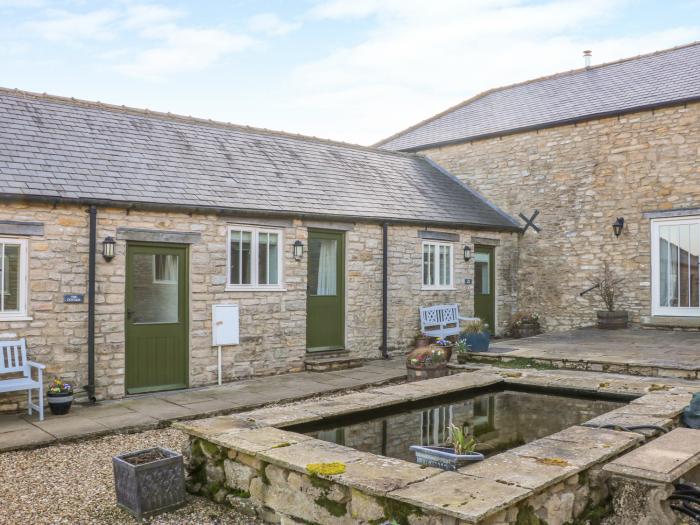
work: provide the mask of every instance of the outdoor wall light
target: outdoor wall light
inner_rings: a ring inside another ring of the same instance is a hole
[[[463,251],[464,259],[465,261],[469,261],[471,259],[472,255],[472,249],[469,245],[465,245]]]
[[[614,224],[612,225],[615,237],[619,237],[621,235],[624,225],[624,218],[620,217],[619,216]]]
[[[114,238],[108,235],[104,240],[102,244],[102,254],[105,261],[109,262],[114,258],[115,254],[115,250],[116,242]]]
[[[293,245],[293,256],[296,261],[300,261],[301,260],[303,256],[304,246],[301,240],[296,240]]]

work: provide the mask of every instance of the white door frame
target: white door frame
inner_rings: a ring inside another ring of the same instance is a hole
[[[659,226],[668,225],[700,224],[700,216],[691,216],[691,217],[657,219],[651,220],[650,228],[651,240],[651,269],[652,295],[651,312],[653,316],[697,317],[700,317],[700,308],[684,307],[664,307],[660,306],[660,287],[659,264]]]

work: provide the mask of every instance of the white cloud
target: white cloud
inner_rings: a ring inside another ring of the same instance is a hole
[[[162,80],[165,76],[205,69],[225,56],[232,53],[239,52],[251,46],[254,40],[247,36],[234,34],[220,29],[199,29],[183,28],[173,25],[155,27],[149,30],[149,37],[162,39],[162,45],[139,52],[134,60],[116,65],[117,70],[128,75],[153,80]]]
[[[297,22],[288,22],[283,20],[277,15],[273,13],[261,13],[250,18],[249,21],[248,26],[251,31],[269,36],[282,36],[291,32],[299,28],[301,24]]]
[[[184,17],[186,13],[179,9],[174,9],[160,5],[128,5],[126,13],[125,26],[129,28],[143,28],[158,24],[172,23],[176,20]]]
[[[33,8],[40,7],[46,4],[44,0],[0,0],[0,8]]]
[[[294,77],[296,110],[314,124],[316,134],[365,143],[370,143],[392,134],[484,90],[583,66],[582,50],[593,49],[594,64],[669,47],[700,38],[700,27],[688,27],[630,37],[590,39],[587,35],[595,33],[624,12],[625,0],[549,0],[543,3],[530,3],[523,0],[444,0],[428,4],[422,0],[328,0],[316,4],[309,13],[310,17],[320,19],[355,19],[366,16],[372,27],[364,39],[354,45],[333,51],[320,60],[299,66]],[[322,117],[333,111],[333,120]]]
[[[37,34],[43,38],[50,41],[87,40],[108,40],[115,37],[115,32],[109,27],[120,16],[117,10],[105,9],[85,13],[76,13],[54,10],[47,12],[47,18],[40,20],[29,22],[25,25],[26,29]]]

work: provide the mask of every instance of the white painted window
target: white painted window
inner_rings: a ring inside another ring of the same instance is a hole
[[[652,258],[652,315],[673,316],[700,316],[700,216],[653,220],[651,224]]]
[[[28,268],[27,239],[14,239],[0,238],[0,320],[12,320],[27,317],[27,310]]]
[[[283,236],[280,230],[258,228],[243,226],[234,226],[229,228],[228,237],[228,275],[227,290],[257,289],[272,290],[283,290],[283,258],[282,254],[283,242]]]
[[[422,281],[423,289],[453,289],[453,246],[451,243],[429,242],[423,242],[422,250],[423,256],[423,261]]]

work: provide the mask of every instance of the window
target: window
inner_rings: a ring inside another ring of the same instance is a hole
[[[10,320],[27,316],[27,241],[23,239],[6,239],[0,238],[0,319]]]
[[[282,289],[282,232],[274,230],[240,227],[233,227],[229,229],[228,274],[228,289]]]
[[[423,289],[453,289],[453,248],[452,244],[428,242],[423,242]]]
[[[689,316],[700,316],[700,217],[686,217],[675,219],[663,219],[652,221],[652,315]]]
[[[178,258],[176,255],[164,254],[154,254],[153,269],[154,274],[153,279],[153,283],[160,284],[177,284],[178,280]]]

